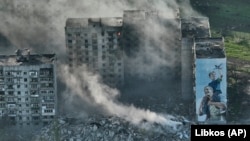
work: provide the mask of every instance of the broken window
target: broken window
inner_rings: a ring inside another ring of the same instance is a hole
[[[97,44],[97,40],[96,39],[92,39],[92,44]]]
[[[112,37],[113,36],[113,32],[109,31],[107,32],[109,37],[110,35]]]
[[[92,38],[97,38],[97,33],[92,33]]]
[[[21,71],[17,71],[16,74],[19,75],[21,74]]]
[[[52,113],[54,111],[50,109],[48,109],[43,111],[46,113]]]
[[[44,88],[53,87],[53,83],[41,83],[41,88]]]
[[[104,36],[105,34],[105,32],[103,31],[101,31],[101,35]]]
[[[0,91],[0,95],[4,95],[5,94],[4,91]]]
[[[37,71],[30,71],[29,74],[31,77],[37,77]]]
[[[7,73],[6,71],[6,75],[9,76],[12,74],[8,71]]]
[[[2,96],[0,96],[0,101],[5,101],[5,98]]]
[[[80,37],[82,35],[80,33],[76,33],[76,37]]]
[[[27,78],[24,78],[24,82],[27,82]]]
[[[5,103],[0,103],[0,108],[5,108]],[[1,98],[0,98],[1,99]],[[1,100],[0,100],[1,101]]]
[[[40,71],[40,75],[48,76],[53,75],[53,68],[41,68]]]
[[[35,120],[39,120],[39,117],[37,116],[33,116],[32,119]]]
[[[102,59],[105,60],[106,58],[105,54],[104,56],[103,54]]]
[[[14,91],[8,91],[9,96],[10,95],[14,95]]]
[[[41,91],[42,94],[46,94],[48,92],[46,91]]]
[[[31,82],[38,82],[38,78],[31,78]]]
[[[98,54],[97,50],[96,52],[95,50],[93,53],[94,56],[97,56]]]
[[[37,93],[37,91],[35,90],[31,90],[30,93],[32,95],[36,95]]]
[[[93,50],[97,50],[98,48],[98,46],[97,45],[93,45]]]
[[[37,88],[37,84],[31,84],[31,88],[36,89]]]
[[[14,102],[14,98],[12,97],[8,97],[7,100],[9,102]]]
[[[13,89],[13,85],[7,85],[8,89]]]

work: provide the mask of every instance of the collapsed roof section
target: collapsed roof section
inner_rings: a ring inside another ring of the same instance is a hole
[[[67,19],[66,23],[66,27],[68,28],[73,27],[85,28],[89,26],[100,26],[117,27],[121,27],[123,22],[123,21],[122,17],[108,17],[106,18],[71,18]]]
[[[19,65],[31,65],[48,64],[53,64],[56,59],[56,55],[54,54],[30,54],[30,50],[28,49],[21,49],[23,50],[18,49],[17,51],[16,49],[16,55],[0,55],[0,66],[4,66]]]
[[[205,17],[189,17],[185,18],[182,18],[181,21],[182,37],[201,38],[206,38],[211,37],[209,21],[209,19]]]
[[[195,52],[196,58],[225,58],[224,43],[224,38],[222,37],[218,38],[195,38],[195,44],[194,42],[195,48]]]

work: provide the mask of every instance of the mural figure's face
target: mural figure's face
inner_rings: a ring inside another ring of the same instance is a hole
[[[216,78],[216,74],[213,70],[213,72],[211,72],[209,76],[211,80],[215,80]]]
[[[213,91],[212,87],[207,86],[207,87],[204,88],[204,92],[206,96],[211,97],[213,95]]]

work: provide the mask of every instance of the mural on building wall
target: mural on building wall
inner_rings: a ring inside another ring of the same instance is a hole
[[[226,122],[226,117],[225,119],[227,107],[227,93],[226,88],[227,84],[226,75],[226,59],[224,58],[222,59],[196,59],[196,73],[195,71],[196,78],[196,82],[195,80],[196,86],[196,110],[197,118],[198,122],[208,122],[215,123]]]

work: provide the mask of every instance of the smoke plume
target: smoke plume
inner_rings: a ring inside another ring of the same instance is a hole
[[[68,92],[73,95],[77,95],[82,101],[82,104],[86,103],[91,104],[105,113],[102,114],[114,115],[124,119],[134,124],[138,125],[145,121],[146,121],[152,124],[155,123],[176,128],[176,126],[182,124],[179,122],[173,121],[169,118],[172,116],[162,115],[148,110],[142,109],[137,108],[132,105],[124,105],[120,103],[116,100],[120,93],[116,89],[108,87],[108,86],[101,83],[99,75],[94,74],[86,70],[86,67],[79,67],[73,71],[65,65],[60,67],[60,75],[65,82],[68,87]]]
[[[175,125],[180,123],[171,121],[167,117],[148,110],[139,109],[131,105],[129,106],[119,103],[116,99],[119,95],[119,91],[111,88],[99,82],[99,76],[95,75],[83,68],[78,69],[71,73],[69,69],[63,65],[60,65],[66,57],[65,33],[64,29],[66,20],[68,18],[105,17],[123,17],[123,10],[137,10],[135,9],[146,10],[151,9],[160,11],[166,19],[173,19],[176,15],[176,11],[180,6],[176,1],[172,0],[165,1],[161,0],[157,1],[153,0],[70,0],[46,0],[42,1],[26,0],[0,0],[0,34],[10,42],[11,46],[7,48],[0,47],[2,53],[9,53],[17,48],[30,48],[31,52],[40,53],[56,53],[59,58],[59,71],[59,78],[66,86],[67,90],[63,92],[65,99],[66,106],[75,105],[82,106],[85,110],[92,108],[99,112],[104,110],[109,114],[116,115],[137,124],[144,120],[151,122],[155,122],[166,125]],[[163,66],[172,67],[176,60],[176,55],[173,47],[177,46],[174,36],[179,36],[174,29],[179,27],[178,21],[174,20],[168,20],[170,26],[160,24],[160,22],[151,20],[147,22],[147,28],[142,28],[138,27],[139,31],[143,32],[142,36],[147,41],[142,45],[142,49],[137,53],[137,57],[133,58],[128,58],[131,70],[137,70],[133,73],[147,75],[155,74]],[[163,58],[160,54],[164,54]]]

